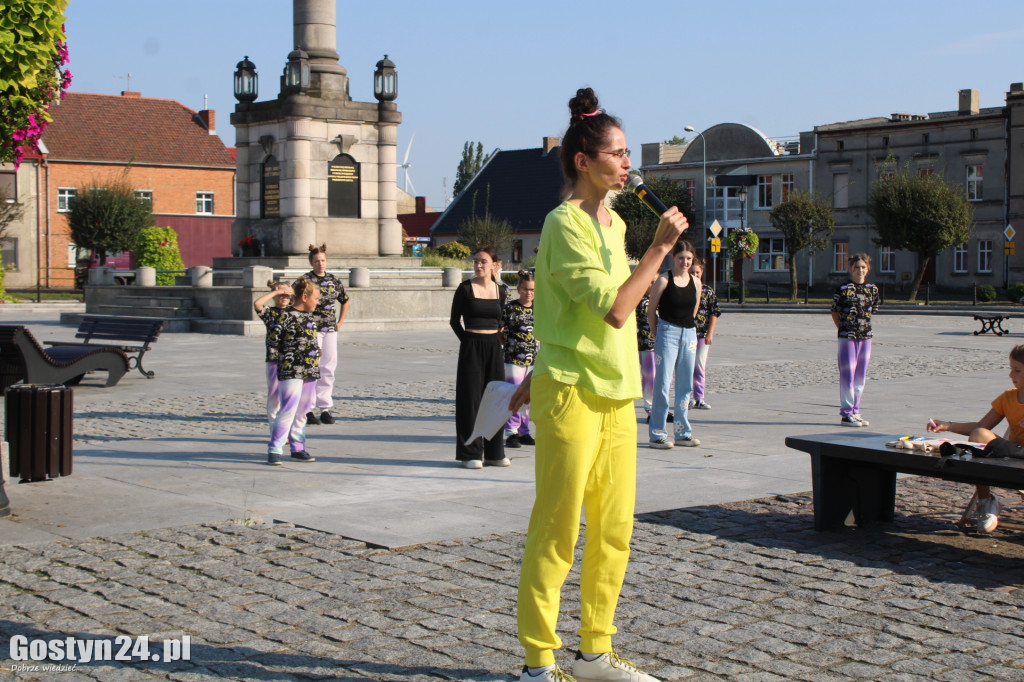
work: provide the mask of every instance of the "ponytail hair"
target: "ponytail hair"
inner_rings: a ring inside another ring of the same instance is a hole
[[[528,281],[535,281],[535,271],[531,269],[529,270],[524,269],[520,269],[518,272],[519,282]]]
[[[327,250],[326,243],[324,243],[319,246],[316,246],[311,244],[308,246],[309,252],[308,258],[311,265],[315,255],[319,253],[324,253],[326,256]]]

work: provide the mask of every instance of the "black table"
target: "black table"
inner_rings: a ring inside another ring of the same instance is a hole
[[[898,472],[972,484],[1014,489],[1024,489],[1024,460],[987,458],[967,460],[940,457],[938,453],[890,448],[884,443],[896,440],[901,436],[858,431],[851,433],[838,433],[787,437],[785,442],[788,447],[808,453],[811,457],[815,530],[827,530],[842,527],[851,511],[858,526],[872,523],[892,522],[894,517],[896,482]]]

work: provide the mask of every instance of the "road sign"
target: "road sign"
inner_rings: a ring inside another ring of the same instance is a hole
[[[710,244],[711,242],[711,253],[719,253],[721,250],[721,239],[716,237],[716,238],[711,239]]]
[[[717,238],[722,233],[722,227],[716,218],[708,228],[712,235]]]
[[[1008,241],[1004,243],[1004,255],[1015,255],[1015,241]]]
[[[1007,224],[1007,225],[1004,231],[1004,234],[1006,241],[1012,241],[1015,235],[1015,231],[1011,224]]]

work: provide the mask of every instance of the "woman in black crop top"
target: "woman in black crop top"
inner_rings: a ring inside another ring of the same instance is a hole
[[[456,290],[452,306],[450,324],[460,341],[456,388],[456,458],[465,468],[478,469],[485,465],[506,466],[510,464],[504,453],[503,434],[500,429],[492,439],[478,438],[469,445],[464,443],[472,432],[485,386],[491,381],[504,381],[504,368],[499,333],[502,318],[504,299],[493,275],[496,253],[492,246],[482,246],[473,253],[474,277],[463,282]]]
[[[652,286],[648,314],[651,331],[655,334],[655,354],[656,370],[654,394],[649,424],[650,447],[667,450],[675,445],[694,446],[701,444],[692,434],[692,428],[688,420],[688,408],[691,396],[697,342],[694,318],[697,312],[702,286],[700,280],[688,272],[695,252],[691,242],[680,240],[672,250],[673,270],[661,275]],[[668,436],[667,426],[669,387],[675,374],[674,440]]]

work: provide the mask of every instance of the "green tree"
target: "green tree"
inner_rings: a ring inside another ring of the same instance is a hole
[[[482,246],[487,245],[494,247],[499,257],[504,259],[511,251],[512,241],[512,226],[507,220],[486,213],[482,215],[474,215],[464,221],[460,227],[458,241],[468,246],[471,252]]]
[[[467,186],[475,174],[479,171],[483,164],[483,146],[481,142],[477,142],[475,148],[472,142],[468,141],[464,143],[462,158],[458,166],[453,192],[456,197]]]
[[[105,263],[106,252],[136,249],[141,230],[154,224],[149,203],[136,199],[133,190],[123,177],[107,186],[94,182],[92,186],[79,188],[67,214],[73,242],[80,247],[97,250],[101,263]]]
[[[136,266],[152,267],[159,271],[164,270],[175,271],[185,269],[180,253],[176,231],[170,227],[147,227],[140,230],[138,241],[134,250]],[[175,281],[175,275],[170,272],[158,272],[156,276],[156,284],[161,285],[173,285]]]
[[[686,138],[676,135],[670,139],[665,141],[664,144],[675,145],[685,145],[687,141],[686,142]]]
[[[617,193],[612,202],[612,207],[623,219],[627,226],[625,241],[626,254],[632,259],[639,260],[651,245],[660,219],[632,192],[627,189]],[[699,239],[700,230],[695,228],[695,215],[689,195],[683,186],[670,180],[657,177],[649,177],[644,180],[646,186],[668,207],[677,206],[685,215],[691,226],[684,235],[684,239],[693,240]]]
[[[941,174],[922,175],[914,171],[907,165],[898,173],[881,179],[870,191],[867,206],[868,215],[873,219],[879,237],[873,240],[876,245],[914,252],[919,257],[909,301],[915,301],[926,268],[930,260],[945,249],[966,243],[973,232],[973,209],[965,197],[963,188],[949,185]]]
[[[71,73],[63,68],[68,58],[63,22],[67,0],[5,0],[0,17],[0,161],[13,161],[15,166],[19,165],[27,147],[35,148],[46,126],[51,120],[48,110],[52,102],[62,97],[71,80]]]
[[[791,300],[795,302],[798,298],[798,279],[795,254],[807,248],[823,251],[828,248],[829,240],[834,230],[835,221],[828,201],[822,197],[795,189],[784,202],[775,206],[769,215],[770,223],[783,234],[788,254],[788,266],[790,274],[791,292]]]

